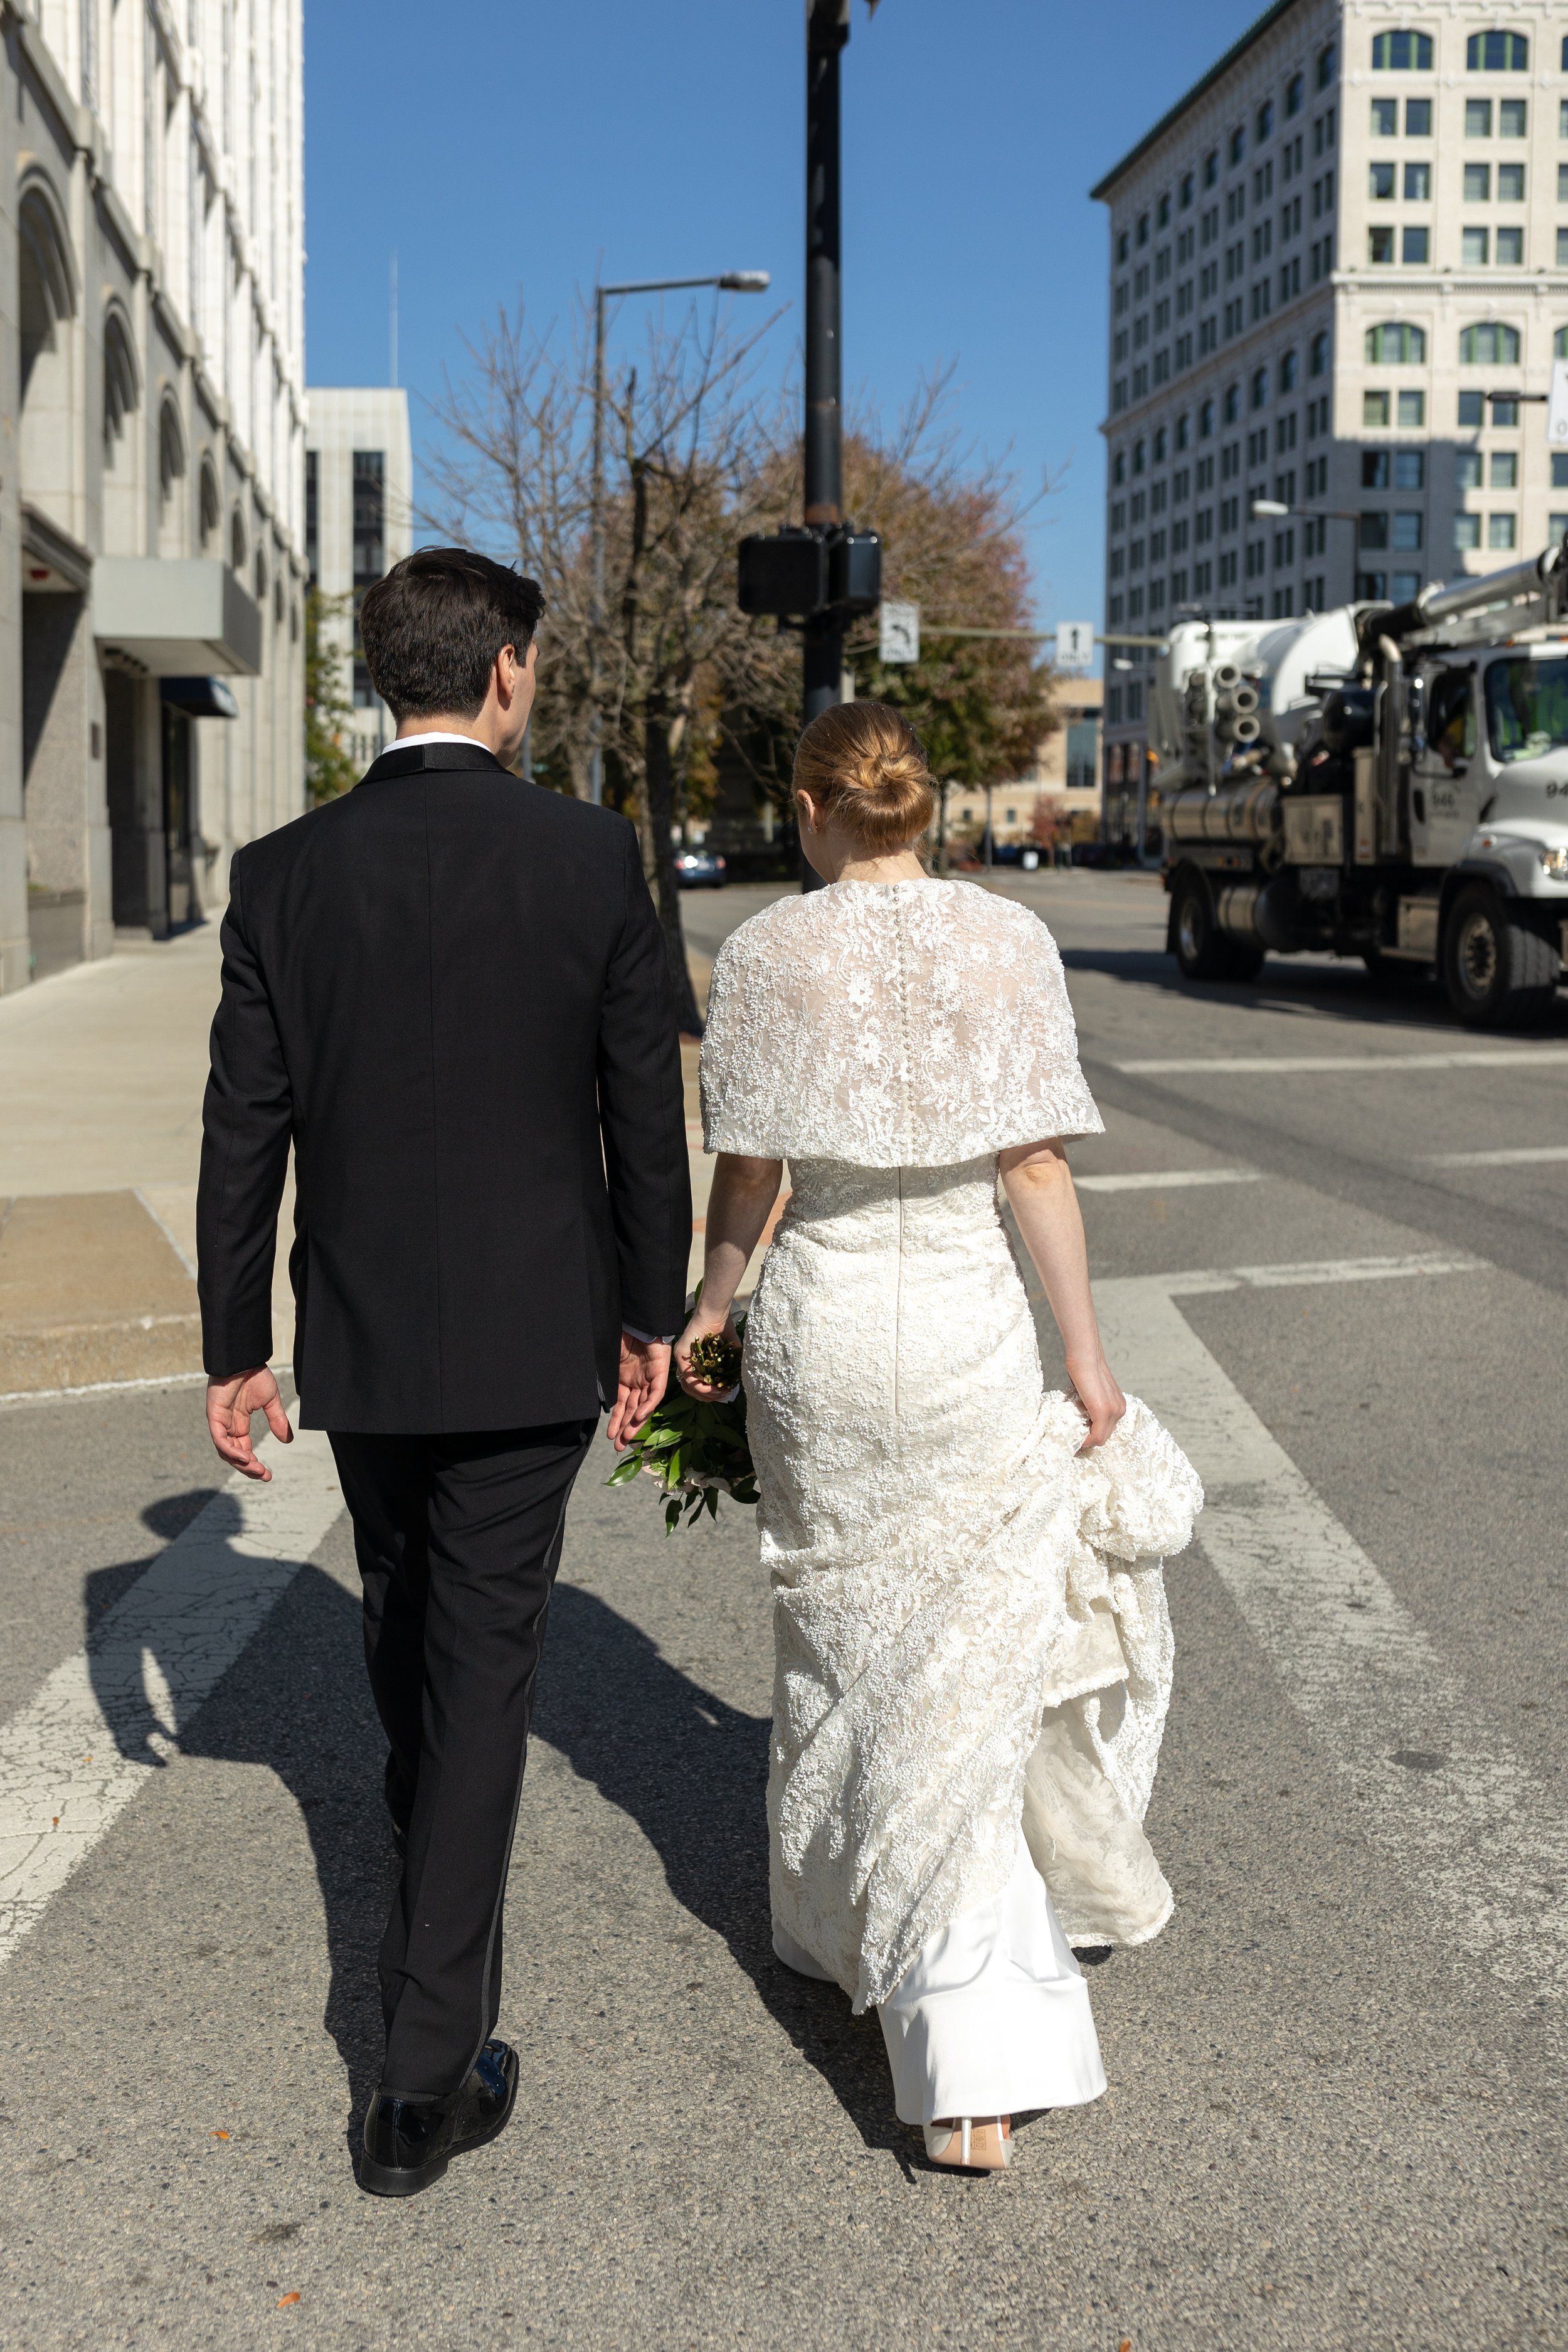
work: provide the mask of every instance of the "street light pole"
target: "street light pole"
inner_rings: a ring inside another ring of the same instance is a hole
[[[595,286],[591,479],[590,732],[589,798],[595,805],[603,803],[602,645],[605,615],[604,437],[605,376],[606,306],[608,299],[640,293],[713,287],[726,291],[764,292],[772,280],[767,271],[742,270],[705,276]]]
[[[841,182],[840,55],[849,33],[849,0],[808,0],[807,30],[804,520],[808,529],[837,530],[842,523]],[[841,699],[845,615],[831,606],[805,621],[803,635],[803,722],[806,725]],[[803,874],[803,889],[821,887],[821,879],[808,865]]]

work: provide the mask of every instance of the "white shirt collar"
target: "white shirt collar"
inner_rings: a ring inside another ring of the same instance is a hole
[[[479,741],[477,738],[446,730],[431,730],[396,737],[386,748],[390,751],[420,744],[442,742],[465,743],[488,751],[489,747]]]

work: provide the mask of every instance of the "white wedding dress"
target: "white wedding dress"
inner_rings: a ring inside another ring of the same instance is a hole
[[[761,1549],[775,1591],[776,1674],[768,1808],[774,1946],[781,1958],[879,2011],[903,2122],[1082,2103],[1105,2088],[1086,1988],[1070,1947],[1139,1943],[1160,1932],[1173,1899],[1142,1831],[1171,1686],[1172,1641],[1160,1561],[1187,1542],[1202,1490],[1177,1446],[1136,1399],[1108,1444],[1083,1456],[1083,1416],[1064,1394],[1046,1391],[1026,1291],[999,1211],[996,1155],[1004,1147],[1103,1129],[1081,1075],[1060,961],[1047,930],[1027,909],[972,885],[921,880],[888,885],[848,882],[773,904],[731,936],[715,961],[700,1070],[706,1149],[788,1160],[792,1191],[749,1312],[743,1373],[759,1486]]]

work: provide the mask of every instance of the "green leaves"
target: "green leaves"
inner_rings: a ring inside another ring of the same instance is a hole
[[[664,1399],[605,1481],[608,1486],[625,1486],[644,1472],[656,1477],[665,1496],[666,1535],[706,1514],[715,1521],[721,1492],[742,1506],[755,1507],[759,1494],[746,1432],[746,1401],[742,1391],[725,1404],[689,1398],[672,1373]]]

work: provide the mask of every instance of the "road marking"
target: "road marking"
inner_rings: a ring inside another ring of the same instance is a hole
[[[1145,1059],[1115,1063],[1112,1066],[1122,1074],[1157,1076],[1170,1075],[1204,1074],[1277,1076],[1320,1073],[1363,1074],[1456,1069],[1558,1066],[1568,1065],[1568,1046],[1439,1052],[1428,1054],[1247,1056],[1211,1058]]]
[[[144,1376],[43,1390],[0,1392],[0,1407],[27,1405],[155,1389],[205,1384],[209,1377],[205,1371],[175,1371],[154,1376]],[[292,1367],[287,1360],[275,1361],[271,1368],[279,1379],[291,1374]]]
[[[0,1730],[0,1967],[109,1828],[174,1749],[181,1733],[321,1541],[344,1507],[326,1434],[301,1430],[287,1449],[268,1439],[261,1447],[275,1474],[267,1486],[235,1476],[100,1622],[87,1645],[53,1672],[29,1704]]]
[[[1356,1259],[1244,1265],[1215,1269],[1192,1269],[1155,1277],[1171,1296],[1197,1295],[1247,1287],[1265,1288],[1375,1280],[1483,1271],[1489,1262],[1472,1256],[1444,1257],[1428,1255],[1405,1256],[1376,1256]]]
[[[1428,1164],[1450,1167],[1524,1165],[1568,1160],[1568,1145],[1426,1155]]]
[[[1075,1174],[1074,1181],[1077,1190],[1112,1192],[1174,1189],[1252,1182],[1262,1180],[1262,1171],[1242,1166],[1218,1169],[1088,1175]]]
[[[1197,1537],[1322,1755],[1347,1786],[1354,1825],[1427,1898],[1463,1948],[1500,1979],[1568,1990],[1568,1832],[1557,1797],[1490,1726],[1485,1709],[1264,1425],[1183,1317],[1167,1277],[1117,1279],[1095,1286],[1103,1335],[1118,1375],[1166,1424],[1193,1459],[1208,1493]]]

